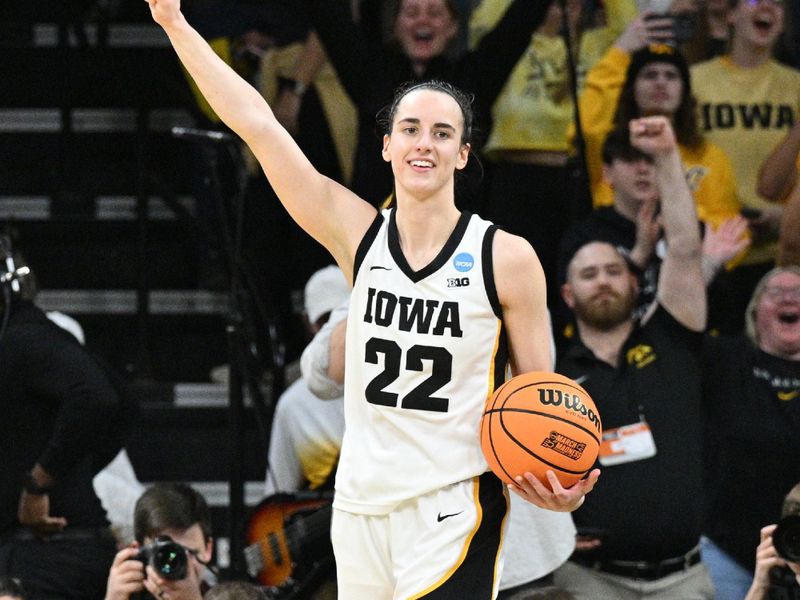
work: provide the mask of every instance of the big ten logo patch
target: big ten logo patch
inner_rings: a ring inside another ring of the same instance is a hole
[[[656,354],[651,346],[644,344],[640,344],[627,351],[626,358],[629,365],[634,365],[639,369],[643,368],[656,360]]]
[[[544,439],[541,445],[546,448],[551,449],[575,461],[580,459],[586,448],[586,444],[573,439],[556,431],[551,431],[548,437]]]
[[[470,282],[469,278],[465,277],[459,278],[447,278],[447,288],[456,288],[465,287],[469,286]]]

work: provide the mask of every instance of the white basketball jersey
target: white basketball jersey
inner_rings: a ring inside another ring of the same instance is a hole
[[[479,444],[479,428],[485,401],[504,380],[508,351],[493,275],[491,249],[494,225],[465,212],[439,254],[429,265],[416,272],[409,267],[400,247],[394,210],[384,210],[360,244],[356,257],[354,285],[347,324],[345,392],[345,432],[336,481],[335,507],[350,512],[375,515],[388,513],[400,502],[483,473],[488,469]]]

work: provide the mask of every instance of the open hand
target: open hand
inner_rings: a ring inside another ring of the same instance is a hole
[[[750,245],[750,238],[747,234],[748,222],[745,218],[737,215],[721,223],[716,229],[706,223],[702,246],[702,251],[704,258],[712,262],[717,268],[732,259]]]
[[[571,512],[582,506],[586,494],[593,489],[600,475],[600,469],[593,469],[586,478],[582,479],[569,488],[564,488],[552,470],[546,471],[546,476],[552,489],[548,488],[532,474],[528,472],[515,478],[516,484],[508,486],[511,491],[527,501],[532,503],[541,508],[561,512]]]
[[[634,246],[629,254],[630,258],[640,269],[644,270],[647,266],[652,256],[661,233],[661,225],[659,221],[656,217],[656,211],[658,204],[658,198],[654,196],[642,202],[637,213],[636,220],[636,238]]]

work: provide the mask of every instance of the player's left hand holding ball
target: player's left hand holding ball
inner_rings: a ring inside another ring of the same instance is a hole
[[[569,488],[564,488],[555,474],[552,470],[547,470],[546,475],[553,491],[549,489],[530,472],[515,478],[517,485],[508,485],[509,489],[517,495],[541,508],[561,512],[572,512],[583,504],[585,495],[593,489],[600,475],[600,469],[593,469],[588,475]]]

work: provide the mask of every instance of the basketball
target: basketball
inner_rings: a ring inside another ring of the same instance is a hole
[[[584,476],[593,466],[597,457],[602,433],[601,420],[593,401],[582,387],[567,377],[550,372],[531,372],[514,377],[499,387],[488,401],[482,419],[480,436],[483,453],[492,471],[506,483],[515,483],[514,478],[528,472],[536,476],[547,488],[551,487],[545,475],[550,468],[565,488],[570,487]]]

